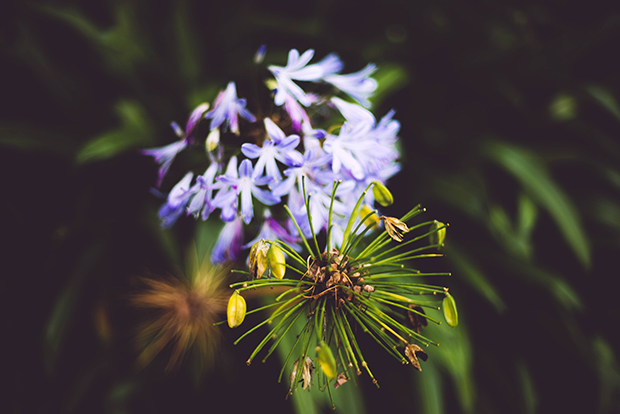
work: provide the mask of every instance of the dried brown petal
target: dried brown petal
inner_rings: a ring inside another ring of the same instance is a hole
[[[404,237],[403,234],[408,232],[409,230],[408,226],[403,222],[398,219],[393,217],[381,216],[380,218],[384,220],[385,228],[391,238],[399,242],[402,242]]]
[[[420,329],[427,326],[427,319],[423,316],[417,313],[413,312],[407,312],[408,319],[413,329],[418,333],[420,333]],[[425,314],[424,310],[421,306],[410,304],[412,305],[408,305],[409,308],[414,310],[420,313]]]
[[[302,369],[301,380],[303,382],[302,387],[304,390],[310,387],[312,378],[314,371],[315,366],[313,361],[311,357],[306,357],[305,360],[304,365]],[[298,362],[300,360],[296,360],[293,366],[293,369],[290,375],[289,379],[291,384],[289,392],[291,393],[293,389],[295,379],[297,374]]]
[[[255,243],[254,243],[251,249],[248,261],[249,268],[250,278],[253,279],[261,278],[267,268],[267,254],[269,249],[269,245],[265,239],[262,239]]]
[[[343,372],[339,373],[337,378],[334,384],[334,389],[336,389],[348,381],[348,380],[344,374]]]
[[[422,370],[419,363],[418,358],[424,361],[428,360],[427,359],[427,355],[422,349],[422,348],[415,344],[407,344],[405,348],[405,355],[409,360],[414,367],[420,371]]]

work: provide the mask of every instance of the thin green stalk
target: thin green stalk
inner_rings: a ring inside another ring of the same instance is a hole
[[[315,259],[317,258],[314,254],[302,232],[296,220],[287,205],[284,205],[284,208],[289,216],[292,220],[300,236],[311,256]]]
[[[321,252],[316,236],[313,226],[311,212],[309,204],[311,195],[306,195],[305,182],[305,176],[302,176],[302,185],[304,196],[304,202],[305,202],[308,221],[317,252],[318,256],[321,257]]]
[[[357,202],[354,208],[351,213],[347,226],[343,235],[343,240],[342,244],[343,246],[347,244],[349,235],[356,216],[359,208],[362,202],[365,197],[367,192],[374,183],[371,182],[362,193]]]
[[[328,217],[328,221],[327,242],[327,252],[331,252],[331,237],[332,225],[333,207],[336,191],[338,187],[342,181],[340,180],[335,180],[333,186],[332,192]]]

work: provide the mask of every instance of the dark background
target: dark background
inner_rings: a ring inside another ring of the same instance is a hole
[[[106,413],[267,410],[276,412],[330,410],[322,396],[312,402],[306,393],[284,401],[287,385],[276,383],[279,361],[244,366],[253,341],[231,346],[238,333],[225,330],[217,363],[206,372],[197,372],[189,357],[179,370],[165,374],[161,360],[141,372],[135,368],[136,351],[131,340],[137,317],[125,299],[135,277],[147,271],[172,272],[180,266],[182,254],[199,227],[192,219],[180,220],[171,231],[160,231],[156,215],[159,202],[149,191],[156,178],[156,165],[136,150],[173,142],[169,121],[183,122],[196,104],[211,100],[230,81],[251,82],[253,54],[266,43],[269,63],[285,64],[287,50],[315,48],[317,57],[338,52],[350,73],[373,61],[380,67],[374,113],[380,117],[393,107],[402,126],[403,171],[390,182],[398,213],[422,202],[432,216],[449,223],[445,266],[454,276],[445,281],[458,301],[460,326],[436,330],[442,346],[431,350],[422,372],[399,366],[376,348],[374,371],[382,387],[377,391],[366,376],[339,389],[350,401],[336,401],[340,412],[376,412],[388,408],[425,413],[620,412],[620,374],[618,363],[620,313],[614,288],[620,242],[620,63],[620,11],[612,2],[570,5],[566,2],[386,1],[368,7],[356,2],[271,3],[183,1],[164,3],[137,1],[7,2],[0,18],[0,93],[0,165],[3,254],[0,290],[3,377],[10,383],[0,404],[13,413],[100,412]],[[194,160],[189,156],[176,161],[162,187],[168,190]]]

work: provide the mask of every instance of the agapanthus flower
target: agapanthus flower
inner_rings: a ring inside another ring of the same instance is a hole
[[[247,159],[242,161],[239,167],[239,172],[238,177],[227,175],[219,177],[220,182],[230,186],[231,190],[240,196],[241,200],[241,213],[244,223],[249,224],[253,217],[253,209],[252,196],[256,197],[259,201],[266,205],[273,205],[280,202],[280,198],[275,196],[268,191],[258,188],[257,184],[265,184],[270,180],[262,179],[253,179],[253,168],[251,162]]]
[[[229,162],[225,174],[222,176],[217,177],[217,181],[212,188],[219,189],[218,193],[214,196],[211,204],[215,207],[221,209],[221,219],[226,222],[232,221],[237,215],[238,195],[237,188],[229,184],[230,180],[233,181],[239,177],[237,166],[237,157],[233,156]],[[231,179],[222,181],[222,177],[226,177]]]
[[[310,100],[304,91],[294,81],[318,81],[332,74],[339,72],[342,67],[342,63],[338,57],[333,54],[329,55],[321,61],[315,64],[308,65],[314,54],[314,50],[310,49],[305,52],[300,56],[296,49],[293,49],[289,52],[287,65],[284,67],[273,65],[268,67],[275,77],[278,85],[275,97],[275,104],[279,106],[283,105],[286,100],[286,95],[290,95],[306,107],[310,105]]]
[[[187,212],[188,215],[193,215],[196,217],[200,216],[205,221],[209,216],[215,207],[212,203],[212,195],[214,187],[214,179],[218,171],[218,166],[216,163],[212,163],[208,168],[203,175],[196,178],[196,184],[198,188],[188,207]]]
[[[243,236],[243,221],[240,216],[233,220],[225,223],[221,231],[211,254],[211,259],[214,264],[220,264],[235,260],[242,248]]]
[[[282,130],[275,125],[269,118],[265,118],[264,122],[268,135],[270,139],[264,141],[262,147],[249,143],[243,144],[241,148],[244,155],[251,159],[258,158],[252,177],[257,180],[263,173],[266,169],[266,176],[271,181],[281,181],[281,176],[275,160],[277,160],[288,166],[297,166],[302,164],[303,160],[302,155],[294,149],[299,145],[300,137],[296,135],[291,135],[287,137]]]
[[[376,223],[358,219],[363,200],[372,183],[359,196],[355,205],[348,213],[349,218],[343,230],[341,245],[331,245],[329,237],[327,244],[321,248],[314,234],[307,239],[300,233],[309,257],[303,257],[281,241],[263,241],[280,247],[289,254],[287,275],[296,274],[276,279],[245,280],[231,285],[237,295],[242,295],[244,291],[267,287],[289,289],[273,303],[274,309],[260,325],[266,325],[270,328],[246,361],[248,366],[268,344],[272,343],[264,358],[263,363],[280,343],[281,338],[294,328],[296,321],[303,320],[303,329],[289,333],[297,340],[285,359],[289,365],[282,368],[280,379],[289,366],[291,370],[291,393],[302,383],[306,385],[314,374],[310,367],[320,366],[318,376],[322,390],[331,385],[337,388],[364,370],[376,385],[376,380],[358,342],[360,335],[367,335],[381,346],[401,364],[411,363],[415,369],[421,370],[419,360],[426,361],[427,355],[419,345],[438,344],[419,332],[428,322],[441,323],[421,309],[438,309],[448,300],[450,309],[446,320],[456,327],[456,303],[445,287],[419,283],[413,277],[447,275],[449,273],[421,273],[403,266],[405,262],[419,258],[443,256],[437,253],[426,253],[437,248],[437,244],[429,244],[430,236],[445,228],[437,225],[405,241],[411,232],[427,229],[431,221],[408,227],[405,223],[425,211],[418,206],[401,218],[381,217],[386,223],[386,230],[365,243],[363,237]],[[240,337],[235,344],[257,329],[252,328]],[[333,202],[339,182],[335,182],[331,198]],[[309,368],[305,370],[299,369],[299,361],[303,361]],[[310,212],[306,217],[307,222],[314,221],[315,217]],[[390,247],[390,238],[402,243]],[[329,209],[328,221],[332,222],[333,210]],[[417,323],[411,326],[408,320],[413,320]],[[421,246],[411,247],[416,241]],[[376,214],[371,210],[366,216]]]
[[[166,228],[172,226],[184,211],[187,204],[192,195],[194,195],[198,189],[196,186],[190,187],[193,176],[193,172],[188,172],[173,188],[168,195],[166,203],[159,209],[159,216],[162,222],[162,227]]]
[[[198,124],[209,107],[209,103],[203,103],[193,110],[189,118],[184,132],[176,122],[172,122],[171,126],[180,140],[162,147],[142,150],[141,153],[149,156],[153,156],[155,160],[160,166],[158,173],[157,187],[159,187],[163,179],[177,154],[186,148],[192,143],[194,138],[193,133]]]
[[[245,108],[247,103],[245,99],[237,97],[236,86],[234,82],[230,82],[225,91],[220,92],[215,102],[213,109],[204,116],[211,119],[210,129],[212,130],[219,127],[226,122],[232,132],[239,135],[238,114],[250,122],[255,122],[255,116]]]
[[[274,240],[280,240],[286,243],[296,251],[302,250],[298,243],[301,241],[288,229],[284,228],[272,215],[269,209],[264,209],[263,223],[257,236],[243,246],[244,249],[252,246],[261,239]]]
[[[362,105],[368,108],[371,104],[368,98],[372,96],[378,85],[376,80],[370,77],[376,70],[376,66],[372,64],[368,64],[367,66],[358,72],[349,74],[333,74],[325,77],[325,81],[332,84],[337,88],[346,93]]]

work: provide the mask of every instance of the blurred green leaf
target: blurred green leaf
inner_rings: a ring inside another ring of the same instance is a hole
[[[115,14],[116,20],[116,25],[106,30],[100,29],[77,9],[46,6],[40,7],[43,11],[67,23],[93,42],[99,51],[109,68],[116,72],[129,76],[133,75],[137,64],[146,60],[147,52],[151,49],[140,31],[136,16],[131,3],[119,2],[116,6]]]
[[[0,127],[0,146],[27,152],[34,151],[46,152],[61,157],[73,157],[76,145],[72,142],[64,135],[37,128],[35,128],[25,125],[16,125],[2,124]]]
[[[620,107],[618,103],[612,94],[606,89],[598,85],[590,85],[585,88],[588,93],[602,106],[619,120],[620,120]]]
[[[415,382],[417,386],[417,395],[419,395],[418,406],[421,413],[426,414],[440,414],[444,413],[443,399],[444,397],[442,386],[442,381],[438,366],[430,358],[424,365],[422,379],[419,372],[414,372],[415,378]]]
[[[80,299],[81,289],[85,280],[93,274],[93,270],[97,267],[99,259],[102,253],[102,244],[89,245],[78,257],[78,260],[72,273],[71,278],[63,290],[55,304],[50,317],[47,323],[45,334],[46,350],[46,363],[48,372],[51,373],[55,368],[57,358],[61,350],[64,338],[73,320],[74,316],[77,312],[76,306]]]
[[[579,214],[573,204],[559,186],[555,183],[544,165],[537,157],[527,150],[513,145],[496,141],[487,141],[483,146],[483,153],[517,178],[527,193],[550,213],[579,260],[585,267],[589,267],[591,262],[590,249],[587,236],[582,227]]]
[[[115,110],[121,121],[121,126],[117,129],[105,133],[92,139],[81,148],[76,155],[76,160],[79,164],[107,159],[126,151],[140,147],[147,146],[153,143],[152,130],[145,111],[139,103],[131,101],[121,101],[116,105]]]
[[[517,371],[521,385],[523,398],[522,399],[523,404],[524,408],[524,413],[528,414],[532,414],[536,413],[536,409],[538,404],[538,398],[536,394],[536,388],[529,370],[524,362],[520,361],[517,365]]]
[[[409,82],[409,77],[403,66],[395,63],[386,63],[379,67],[373,76],[373,77],[378,83],[377,89],[370,100],[371,100],[374,106],[378,106],[386,97],[392,94],[396,91],[405,87]]]
[[[433,360],[436,365],[446,371],[451,377],[457,392],[462,410],[467,413],[473,413],[476,396],[475,383],[472,369],[473,365],[473,354],[471,344],[467,332],[467,325],[461,320],[459,326],[454,329],[449,329],[442,325],[437,325],[430,322],[424,333],[441,345],[429,351],[429,361]],[[428,314],[434,317],[440,313],[436,311],[429,311]],[[424,367],[422,372],[426,375],[429,370]],[[425,376],[422,382],[429,379]]]
[[[189,13],[187,1],[177,1],[176,6],[174,20],[174,28],[176,44],[176,50],[178,58],[179,70],[182,76],[192,85],[196,83],[201,72],[200,61],[200,49],[198,44],[196,34],[193,32],[191,24],[192,19]]]
[[[614,350],[607,340],[597,337],[592,340],[592,348],[600,380],[599,395],[599,413],[610,413],[619,408],[616,404],[614,408],[614,393],[618,394],[620,391],[620,373],[614,353]]]
[[[462,253],[457,247],[452,244],[447,247],[447,254],[451,262],[455,267],[456,272],[462,278],[476,291],[493,305],[498,312],[503,312],[506,308],[506,306],[493,286],[482,272],[472,261],[469,256]]]

